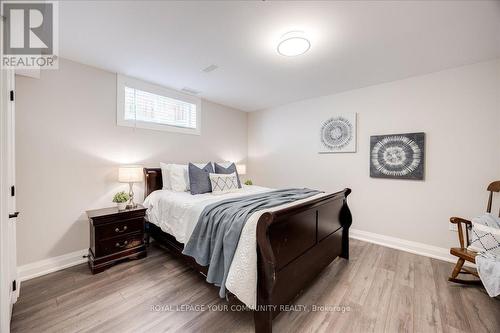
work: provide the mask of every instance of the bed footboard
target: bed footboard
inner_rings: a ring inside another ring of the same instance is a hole
[[[349,255],[349,243],[348,232],[352,219],[346,198],[352,191],[348,189],[284,209],[263,214],[258,221],[257,230],[258,256],[258,274],[257,299],[258,309],[254,311],[255,331],[259,333],[272,332],[272,319],[280,313],[280,306],[288,304],[302,292],[318,274],[338,256],[348,259]]]

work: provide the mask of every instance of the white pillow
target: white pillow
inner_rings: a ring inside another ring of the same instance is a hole
[[[226,174],[221,174],[209,173],[212,189],[212,193],[217,195],[218,194],[223,194],[237,191],[239,190],[238,183],[238,178],[236,173]]]
[[[168,164],[160,162],[160,165],[162,177],[162,189],[165,190],[169,190],[171,189],[170,178],[170,168],[171,164]]]
[[[183,192],[189,190],[189,182],[188,178],[187,165],[170,164],[169,178],[171,189],[176,192]]]
[[[176,192],[184,192],[190,190],[190,183],[189,179],[188,166],[187,164],[168,164],[167,166],[168,176],[170,189]],[[206,166],[209,162],[205,163],[193,163],[196,167],[202,168]]]

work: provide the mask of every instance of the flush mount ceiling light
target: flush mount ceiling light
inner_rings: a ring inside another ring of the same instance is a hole
[[[277,47],[277,51],[280,55],[292,57],[290,56],[296,56],[301,55],[305,53],[310,49],[311,45],[309,40],[305,36],[304,31],[292,31],[283,35],[280,40]]]

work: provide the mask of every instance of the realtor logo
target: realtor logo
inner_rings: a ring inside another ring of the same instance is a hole
[[[2,67],[21,69],[57,69],[57,59],[56,55],[57,45],[57,2],[49,1],[6,1],[2,3],[2,12],[5,19],[2,40]]]

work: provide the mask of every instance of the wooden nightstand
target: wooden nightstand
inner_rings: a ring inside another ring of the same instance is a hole
[[[147,253],[144,241],[145,223],[145,216],[146,208],[138,204],[136,208],[120,211],[115,207],[87,211],[90,228],[90,245],[88,259],[88,263],[92,273],[99,273],[118,262],[125,259],[137,259],[146,257]]]

